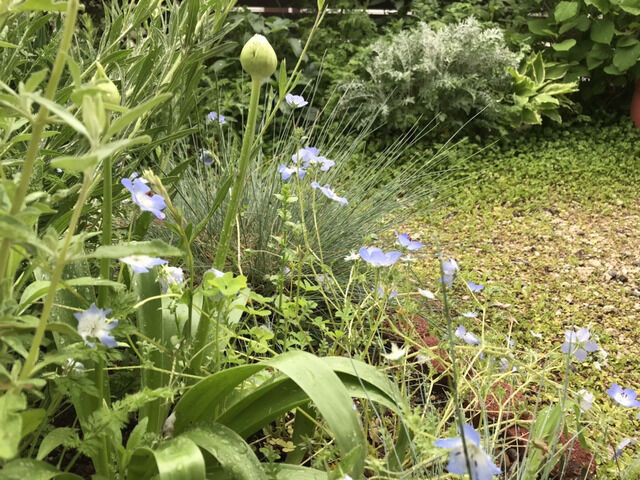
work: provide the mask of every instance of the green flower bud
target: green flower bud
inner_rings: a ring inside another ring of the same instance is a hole
[[[102,100],[107,103],[119,105],[121,101],[121,98],[118,90],[116,86],[108,77],[102,66],[98,62],[96,65],[97,69],[94,75],[91,83],[101,91]]]
[[[266,38],[262,35],[256,34],[245,44],[241,52],[240,59],[243,69],[251,76],[253,80],[261,81],[267,78],[273,74],[277,67],[277,57],[275,52]]]

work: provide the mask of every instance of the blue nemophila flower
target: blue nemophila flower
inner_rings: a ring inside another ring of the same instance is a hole
[[[160,258],[156,258],[145,255],[134,255],[125,257],[118,259],[122,262],[130,265],[135,273],[148,273],[150,268],[168,263],[167,261]]]
[[[308,168],[311,163],[315,163],[315,160],[318,155],[319,151],[317,148],[309,146],[301,149],[296,153],[292,157],[292,161],[297,164],[301,161],[303,168]]]
[[[484,289],[484,285],[482,284],[475,284],[475,283],[471,281],[466,281],[467,285],[471,292],[477,293],[483,290]]]
[[[459,325],[455,332],[455,336],[461,339],[467,343],[471,345],[479,345],[480,341],[475,335],[471,333],[466,331],[466,329],[463,325]]]
[[[289,93],[285,96],[286,103],[291,106],[295,108],[300,108],[305,106],[309,103],[300,95],[296,95]]]
[[[346,205],[349,203],[345,197],[341,197],[336,194],[331,189],[329,185],[322,186],[317,182],[313,181],[310,185],[315,189],[320,189],[324,195],[328,198],[337,202],[342,205]]]
[[[425,246],[420,242],[411,240],[408,234],[404,233],[399,235],[397,231],[394,231],[396,235],[401,246],[405,248],[410,251],[414,251],[419,249]]]
[[[630,445],[632,445],[636,444],[636,443],[635,439],[627,438],[620,442],[616,448],[612,457],[612,460],[615,460],[621,457],[623,449]]]
[[[578,361],[584,361],[587,357],[587,352],[591,353],[598,350],[598,346],[593,341],[589,340],[590,333],[588,328],[580,328],[577,332],[573,330],[567,330],[565,333],[565,341],[560,348],[562,352],[569,355],[573,354]]]
[[[183,270],[179,267],[164,266],[163,269],[162,274],[159,279],[162,289],[163,294],[167,293],[170,285],[178,285],[184,282],[184,274]]]
[[[210,151],[205,149],[200,156],[200,160],[205,166],[209,166],[213,164],[214,162],[214,158]]]
[[[453,259],[448,260],[443,262],[442,267],[443,274],[439,281],[445,285],[445,286],[450,287],[452,286],[454,279],[456,273],[459,269],[457,262]]]
[[[480,444],[480,434],[469,424],[464,424],[462,428],[468,456],[468,463],[466,458],[463,444],[462,437],[439,439],[434,442],[434,446],[441,448],[450,450],[449,457],[449,462],[446,468],[449,473],[460,475],[470,474],[471,480],[491,480],[493,476],[501,474],[501,470],[493,463],[488,455],[482,448]],[[471,472],[468,471],[468,465],[471,469]]]
[[[324,172],[328,171],[329,169],[335,165],[334,161],[322,156],[318,156],[314,158],[313,158],[310,163],[313,164],[320,164],[320,170]]]
[[[385,295],[385,290],[382,286],[378,286],[377,289],[377,290],[379,297],[384,297]],[[389,299],[391,299],[397,296],[398,293],[397,290],[392,290],[389,294]]]
[[[280,165],[277,172],[281,174],[282,180],[288,180],[293,175],[297,173],[300,179],[304,178],[306,171],[301,167],[299,168],[295,166],[291,167],[288,167],[284,165]]]
[[[637,394],[634,390],[630,388],[622,389],[622,387],[615,383],[612,383],[612,387],[605,392],[615,401],[622,406],[627,408],[636,407],[640,407],[640,401],[637,400]]]
[[[164,198],[160,195],[153,193],[144,178],[138,178],[136,173],[134,173],[131,178],[123,178],[120,183],[131,193],[133,201],[140,207],[142,211],[148,211],[152,213],[159,219],[164,219],[165,215],[162,211],[166,206]]]
[[[226,120],[225,116],[214,111],[212,111],[207,115],[207,119],[213,122],[217,121],[220,125],[223,125],[227,123]]]
[[[107,347],[116,347],[117,343],[114,337],[108,334],[112,329],[116,327],[118,323],[118,319],[107,319],[107,315],[113,310],[109,309],[104,310],[99,308],[93,302],[89,309],[73,314],[78,321],[77,330],[87,345],[93,347],[96,345],[87,338],[96,338]]]
[[[401,256],[403,252],[393,251],[385,253],[379,248],[375,247],[363,247],[359,250],[359,254],[362,259],[374,267],[385,267],[393,265]]]

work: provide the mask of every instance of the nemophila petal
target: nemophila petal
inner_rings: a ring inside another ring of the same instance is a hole
[[[445,274],[439,279],[439,282],[443,284],[447,287],[451,287],[453,283],[454,279],[454,277],[453,275]]]
[[[211,111],[207,116],[208,120],[213,122],[217,121],[220,125],[223,125],[227,123],[226,121],[226,117],[225,116],[214,111]]]
[[[377,287],[377,292],[380,297],[384,297],[385,293],[385,290],[380,286]],[[392,290],[389,294],[389,299],[391,299],[397,296],[398,293],[397,290]]]
[[[359,251],[360,257],[366,262],[375,267],[384,267],[392,265],[401,257],[402,253],[397,251],[392,251],[385,253],[379,248],[375,247],[362,247]]]
[[[118,259],[122,262],[127,264],[131,266],[134,272],[139,274],[144,273],[148,273],[150,268],[168,263],[167,261],[160,258],[156,258],[144,255],[134,255],[125,257]]]
[[[433,300],[435,299],[435,295],[429,290],[425,289],[418,289],[418,293],[422,296],[427,298]]]
[[[397,231],[396,233],[400,245],[408,250],[413,251],[420,249],[424,246],[421,242],[411,240],[408,234],[404,233],[399,235]]]
[[[449,275],[453,276],[459,269],[459,267],[455,259],[450,259],[445,261],[442,264],[442,270],[445,275]]]
[[[598,350],[598,346],[593,342],[589,340],[590,336],[589,328],[582,328],[577,331],[569,330],[565,331],[565,341],[561,346],[561,351],[566,354],[573,355],[578,361],[582,361],[586,360],[588,352],[594,352]]]
[[[480,445],[480,435],[468,424],[463,425],[463,433],[469,462],[465,455],[464,446],[461,437],[457,438],[441,439],[434,441],[435,447],[444,448],[450,450],[449,458],[449,462],[446,468],[448,472],[457,475],[461,475],[470,474],[472,480],[491,480],[493,476],[501,473],[501,471],[497,466],[493,464],[490,458],[484,451]],[[470,466],[472,471],[468,472],[468,466]]]
[[[297,173],[300,179],[304,178],[306,171],[301,167],[288,167],[284,165],[280,165],[277,172],[281,174],[282,180],[287,180],[293,175]]]
[[[349,204],[348,203],[347,199],[339,196],[333,192],[328,184],[324,186],[322,186],[315,181],[311,183],[312,188],[316,189],[320,189],[321,191],[326,197],[339,203],[343,205]]]
[[[589,340],[585,342],[584,342],[582,346],[587,352],[592,353],[598,350],[599,350],[599,348],[597,344],[595,344],[595,342]]]
[[[205,166],[209,166],[213,164],[214,162],[214,158],[211,153],[210,151],[205,149],[200,156],[200,160]]]
[[[310,163],[315,164],[320,164],[320,170],[325,172],[335,165],[334,161],[322,156],[317,156],[310,161]]]
[[[580,348],[574,352],[574,354],[575,358],[579,361],[585,361],[587,358],[587,352],[584,350]]]
[[[593,393],[591,393],[586,390],[582,389],[578,393],[579,404],[582,411],[585,412],[592,408],[593,402],[595,397]]]
[[[118,345],[113,336],[109,335],[110,331],[118,325],[118,319],[107,319],[107,315],[113,310],[109,309],[105,310],[98,308],[93,302],[89,309],[73,314],[78,321],[77,330],[87,345],[92,347],[96,344],[88,340],[90,338],[98,338],[106,347],[114,347]]]
[[[480,313],[473,311],[475,312],[468,312],[462,313],[462,316],[468,318],[477,318],[479,314]]]
[[[479,345],[480,343],[479,339],[475,335],[471,333],[466,331],[466,329],[463,325],[459,325],[455,332],[456,337],[460,338],[467,343],[471,345]]]
[[[471,281],[468,281],[466,282],[468,287],[472,292],[477,293],[483,290],[484,289],[484,285],[482,284],[475,284],[475,283]]]
[[[184,271],[179,267],[164,266],[161,275],[159,279],[162,289],[163,294],[167,293],[170,285],[178,285],[184,282]]]
[[[612,387],[605,392],[615,401],[619,404],[623,406],[628,408],[635,407],[640,407],[640,403],[636,399],[637,395],[635,391],[629,388],[623,389],[617,383],[612,383]]]
[[[123,178],[120,183],[131,193],[133,201],[140,207],[142,211],[148,211],[152,213],[159,219],[164,219],[165,215],[162,211],[166,206],[164,198],[160,195],[154,194],[148,186],[147,181],[143,178],[137,178],[137,176],[132,176],[133,180],[129,178]]]
[[[297,153],[292,156],[292,161],[297,164],[301,162],[304,168],[308,168],[310,164],[314,162],[319,152],[318,148],[308,146],[307,147],[300,149]]]
[[[286,94],[285,99],[286,103],[291,106],[295,108],[300,108],[305,106],[309,103],[300,95],[296,95],[289,93],[290,94]]]
[[[621,457],[623,451],[627,446],[636,444],[635,440],[630,438],[626,438],[618,444],[612,457],[612,460],[616,460],[616,459]]]

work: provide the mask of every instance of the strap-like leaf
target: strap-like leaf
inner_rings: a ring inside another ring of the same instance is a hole
[[[167,441],[154,450],[146,447],[136,449],[129,464],[128,473],[128,479],[144,480],[154,478],[161,480],[205,480],[205,463],[201,452],[197,445],[190,439],[180,436]]]
[[[265,475],[260,462],[251,448],[236,432],[221,424],[213,423],[213,424],[193,429],[181,435],[188,438],[201,448],[213,456],[219,463],[226,476],[239,480],[263,480]]]

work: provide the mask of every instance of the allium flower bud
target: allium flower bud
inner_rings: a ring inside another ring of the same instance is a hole
[[[261,81],[267,78],[273,74],[277,67],[277,57],[275,52],[266,38],[262,35],[256,34],[245,44],[241,52],[240,59],[243,69],[251,76],[253,80]]]

